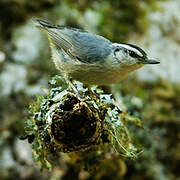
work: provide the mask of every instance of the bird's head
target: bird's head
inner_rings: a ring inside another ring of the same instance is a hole
[[[146,53],[142,49],[137,46],[131,44],[127,44],[113,43],[113,47],[114,51],[113,50],[114,56],[120,63],[125,65],[127,66],[138,65],[142,66],[146,64],[159,64],[160,62],[156,60],[150,59],[148,58]]]

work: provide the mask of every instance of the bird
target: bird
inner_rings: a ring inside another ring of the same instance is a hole
[[[159,64],[160,62],[154,59],[148,58],[146,52],[136,45],[127,43],[114,43],[102,36],[94,34],[84,30],[72,27],[59,25],[55,25],[42,20],[37,19],[36,22],[36,27],[43,31],[48,37],[50,44],[52,54],[52,58],[57,69],[68,79],[76,80],[88,85],[108,85],[120,82],[131,73],[147,64]]]

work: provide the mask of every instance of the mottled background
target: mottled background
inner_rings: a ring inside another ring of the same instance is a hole
[[[180,179],[180,172],[178,168],[180,167],[180,127],[180,0],[174,0],[73,0],[1,0],[0,3],[0,179],[6,179],[10,180],[21,179],[30,180],[28,179],[73,180],[80,179],[84,180],[137,179],[174,180]],[[58,165],[50,172],[46,171],[40,172],[39,166],[34,164],[31,153],[31,146],[25,141],[18,140],[24,132],[24,120],[28,113],[28,106],[35,100],[37,95],[44,95],[48,86],[48,81],[53,75],[58,74],[50,58],[50,52],[47,40],[41,32],[35,28],[31,18],[40,18],[54,23],[82,28],[94,33],[102,35],[115,42],[127,42],[132,43],[144,48],[150,57],[160,59],[161,65],[147,66],[139,70],[121,83],[114,86],[114,90],[119,102],[129,113],[142,119],[145,129],[134,129],[135,132],[134,139],[137,139],[144,148],[144,151],[136,161],[129,160],[110,153],[105,154],[106,158],[91,162],[91,165],[97,168],[91,172],[84,168],[84,162],[79,162],[77,157],[70,157],[64,154],[61,155]]]

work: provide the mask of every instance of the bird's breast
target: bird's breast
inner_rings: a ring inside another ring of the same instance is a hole
[[[131,71],[127,69],[123,69],[108,67],[101,66],[95,65],[75,65],[71,66],[65,67],[66,71],[66,73],[74,79],[82,82],[86,84],[97,85],[107,85],[119,82],[120,81],[126,77]]]
[[[141,67],[140,65],[126,66],[121,65],[117,63],[115,64],[109,60],[104,63],[95,63],[93,64],[78,62],[70,58],[67,54],[60,51],[58,52],[53,49],[52,50],[52,57],[55,64],[57,68],[58,69],[62,72],[71,77],[75,80],[77,80],[86,84],[95,85],[106,85],[113,84],[119,82],[123,79],[129,74],[133,71]]]

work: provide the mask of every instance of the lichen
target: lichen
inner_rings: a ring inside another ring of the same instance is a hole
[[[51,87],[48,94],[44,97],[42,96],[37,99],[37,102],[31,105],[29,110],[30,114],[26,121],[26,131],[28,140],[32,143],[32,147],[34,150],[35,161],[41,162],[42,167],[52,168],[52,163],[49,156],[58,156],[59,152],[63,152],[67,153],[71,152],[84,151],[91,148],[93,146],[100,146],[108,142],[109,146],[109,150],[113,147],[114,151],[123,156],[135,159],[140,151],[141,150],[134,146],[130,133],[126,125],[128,121],[134,122],[140,126],[142,126],[139,119],[133,117],[126,113],[121,111],[119,107],[115,105],[114,100],[110,94],[106,94],[96,86],[89,88],[84,87],[82,83],[75,81],[73,83],[79,94],[76,94],[63,77],[58,76],[54,76],[50,82]]]

